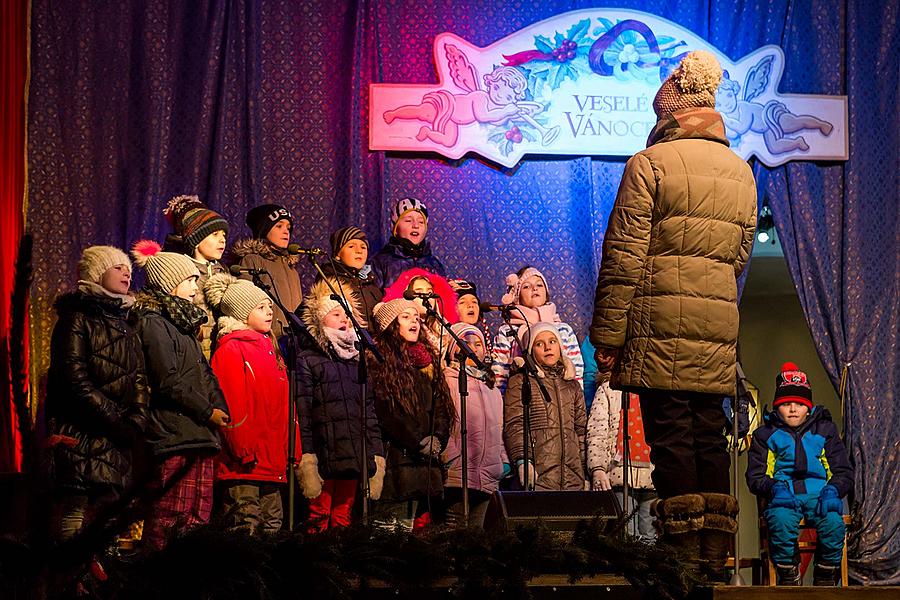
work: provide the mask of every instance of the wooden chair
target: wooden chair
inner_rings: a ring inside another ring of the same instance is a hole
[[[769,552],[769,540],[767,524],[764,516],[765,504],[761,499],[758,504],[759,540],[759,550],[762,567],[762,577],[761,584],[768,586],[775,585],[776,579],[776,571]],[[799,523],[800,532],[798,545],[801,558],[805,555],[814,556],[817,542],[815,528],[811,525],[807,524],[804,518]],[[843,549],[841,561],[841,587],[849,586],[848,577],[847,552],[847,537],[845,531]],[[843,515],[843,520],[846,526],[850,524],[850,515]]]

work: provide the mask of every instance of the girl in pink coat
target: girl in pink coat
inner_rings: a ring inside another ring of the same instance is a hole
[[[468,526],[482,527],[491,494],[498,489],[500,479],[510,472],[503,436],[503,400],[499,390],[494,388],[493,372],[479,370],[470,359],[466,365],[468,393],[466,407],[467,439],[467,468],[470,511]],[[445,483],[445,497],[447,508],[447,524],[465,526],[463,518],[461,436],[460,426],[458,421],[452,429],[448,444],[442,456],[447,470],[447,479]],[[460,365],[456,356],[458,352],[457,344],[452,340],[445,355],[448,365],[444,374],[457,414],[461,414],[459,388]],[[485,339],[481,330],[472,324],[458,323],[452,326],[453,332],[466,342],[482,362],[485,357]]]

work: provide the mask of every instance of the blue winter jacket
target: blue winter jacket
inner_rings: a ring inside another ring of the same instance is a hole
[[[854,477],[846,449],[828,410],[822,406],[815,406],[805,422],[795,429],[787,425],[776,410],[765,414],[764,423],[754,432],[749,454],[746,478],[749,488],[756,495],[770,500],[772,486],[778,481],[786,481],[795,495],[818,495],[826,484],[834,486],[842,498],[852,491]]]
[[[446,269],[440,260],[432,254],[429,240],[425,240],[416,246],[406,240],[397,238],[392,236],[389,241],[371,260],[372,273],[375,279],[375,283],[383,290],[396,281],[403,272],[413,268],[420,268],[446,278]]]

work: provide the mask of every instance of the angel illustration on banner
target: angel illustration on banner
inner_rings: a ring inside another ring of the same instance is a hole
[[[384,122],[391,124],[395,119],[416,120],[431,124],[420,128],[416,136],[417,141],[429,140],[449,148],[457,143],[459,136],[459,126],[477,122],[499,124],[517,120],[528,122],[542,133],[542,145],[551,144],[559,134],[559,126],[548,129],[531,118],[543,110],[543,104],[526,100],[527,79],[516,67],[502,66],[483,76],[484,90],[480,87],[477,71],[465,54],[452,44],[446,44],[444,48],[451,79],[465,93],[455,94],[446,89],[426,93],[419,104],[401,106],[383,113]]]
[[[742,86],[736,81],[731,79],[727,70],[723,74],[723,78],[716,95],[716,108],[722,115],[725,124],[727,137],[736,147],[740,145],[741,137],[750,132],[762,135],[767,148],[771,154],[775,155],[795,151],[809,151],[809,146],[803,136],[791,137],[787,135],[804,130],[818,130],[823,136],[828,136],[833,130],[833,124],[810,115],[797,115],[792,113],[783,102],[773,99],[764,104],[752,101],[761,95],[768,86],[775,56],[770,55],[765,57],[749,70],[745,83],[743,98],[738,99]]]

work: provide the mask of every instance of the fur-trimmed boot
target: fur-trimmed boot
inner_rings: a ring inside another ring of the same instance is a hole
[[[733,536],[737,530],[738,524],[736,519],[739,507],[736,498],[728,494],[710,493],[702,493],[706,506],[702,530],[700,536],[700,557],[702,570],[709,580],[716,582],[727,582],[725,564],[733,545]]]
[[[672,546],[681,554],[685,561],[695,566],[699,566],[700,552],[700,531],[703,526],[705,507],[705,500],[700,494],[684,494],[660,500],[654,506],[654,512],[656,517],[655,526],[659,533],[659,538],[662,543]]]
[[[826,586],[835,587],[839,585],[841,581],[841,565],[832,565],[816,562],[814,567],[813,582],[813,586]]]

